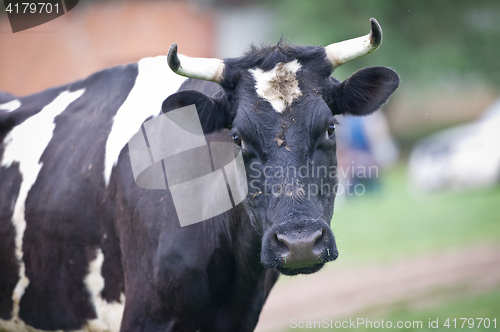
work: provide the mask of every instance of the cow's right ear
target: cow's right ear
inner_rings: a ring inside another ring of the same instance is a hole
[[[386,67],[379,66],[377,67],[370,67],[359,70],[346,80],[338,85],[331,97],[333,97],[331,102],[329,102],[329,106],[334,115],[339,114],[347,114],[359,116],[367,115],[376,111],[384,104],[399,85],[400,80],[398,74],[393,70]]]
[[[183,90],[185,91],[180,91],[168,97],[162,104],[162,112],[164,113],[187,106],[195,104],[202,127],[205,134],[226,128],[230,128],[231,122],[229,114],[225,109],[224,105],[225,105],[223,97],[210,97],[196,90]]]

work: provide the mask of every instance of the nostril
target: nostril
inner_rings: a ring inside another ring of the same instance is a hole
[[[324,228],[322,228],[320,233],[319,231],[318,234],[316,238],[313,246],[313,250],[317,252],[321,252],[323,250],[325,243],[324,238],[325,240],[324,233],[325,232]]]
[[[275,236],[277,241],[280,242],[285,243],[283,244],[287,244],[288,242],[285,237],[286,236],[284,236],[281,234],[279,234],[275,233],[274,236]]]
[[[288,243],[284,237],[275,233],[274,232],[273,239],[274,245],[284,253],[288,253],[289,251],[289,247]]]
[[[318,233],[315,240],[317,241],[317,240],[322,238],[324,233],[324,228],[322,228],[320,233],[319,231]]]

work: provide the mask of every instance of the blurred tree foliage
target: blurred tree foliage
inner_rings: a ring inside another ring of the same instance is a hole
[[[279,19],[279,27],[282,31],[286,41],[312,45],[324,45],[366,34],[369,30],[369,17],[375,17],[382,27],[384,34],[383,44],[378,51],[369,56],[347,64],[337,69],[335,76],[343,80],[357,69],[374,64],[388,66],[397,70],[403,81],[424,85],[431,80],[460,81],[464,83],[470,79],[500,86],[500,1],[495,0],[315,0],[278,0],[275,4]]]

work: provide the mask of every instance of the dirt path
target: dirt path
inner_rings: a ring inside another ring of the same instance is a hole
[[[290,326],[290,319],[304,320],[320,320],[324,318],[335,319],[349,317],[364,310],[371,309],[383,310],[392,304],[402,301],[418,306],[425,306],[426,302],[439,300],[439,294],[444,292],[459,294],[479,294],[500,287],[500,246],[495,245],[476,247],[424,256],[397,263],[360,268],[335,267],[334,262],[330,268],[313,275],[296,277],[283,283],[278,283],[273,289],[261,315],[256,331],[261,332],[281,331]]]

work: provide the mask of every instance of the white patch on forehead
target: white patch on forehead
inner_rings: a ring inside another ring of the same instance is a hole
[[[272,106],[276,112],[281,113],[289,106],[293,103],[294,99],[298,98],[302,95],[296,75],[297,71],[300,70],[301,66],[297,60],[293,60],[293,61],[286,63],[279,62],[271,71],[264,71],[260,68],[248,70],[253,76],[256,82],[255,86],[257,94],[262,98],[268,101]]]

